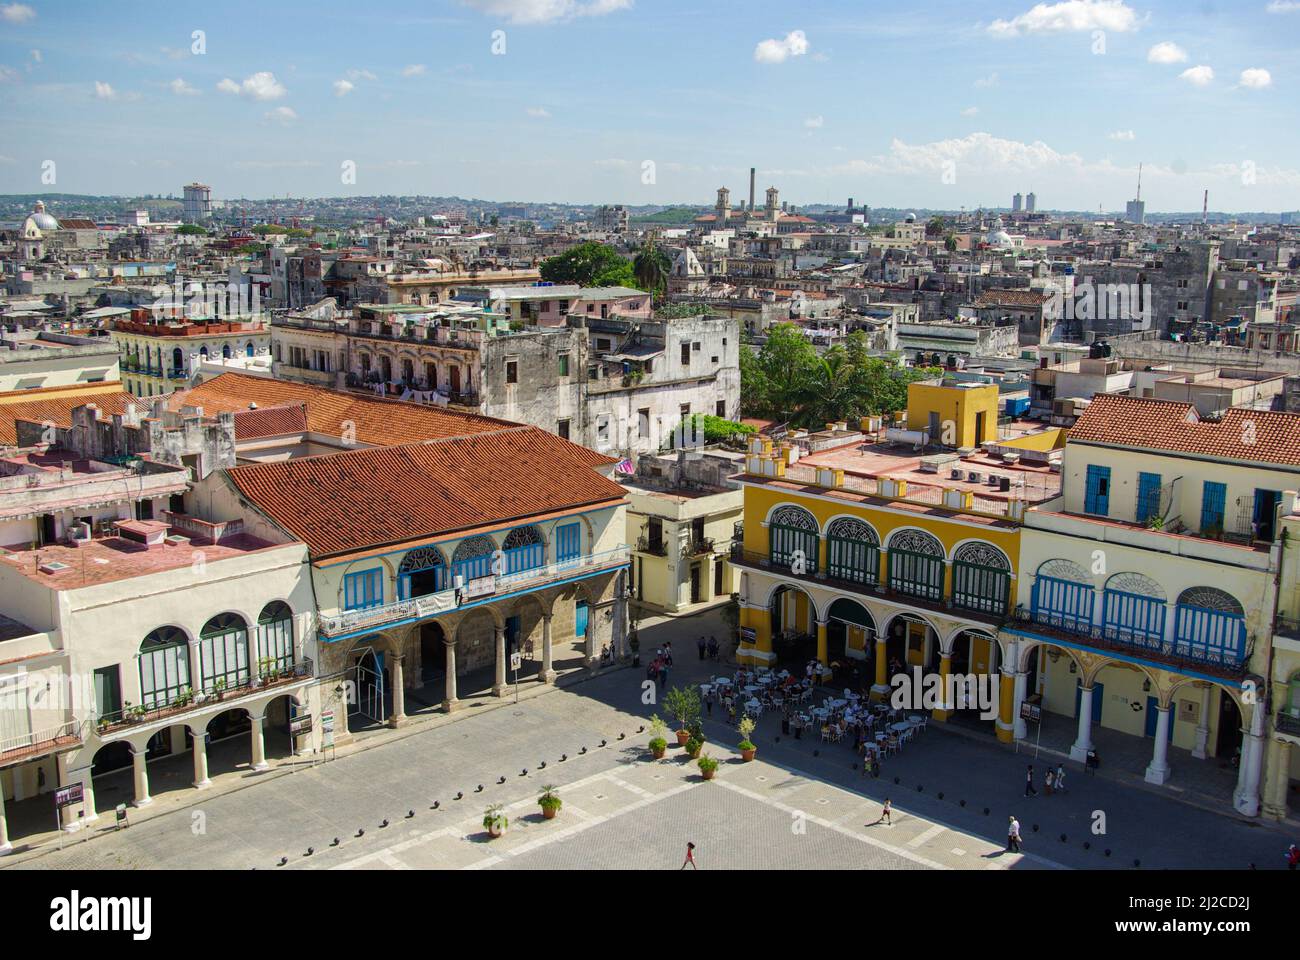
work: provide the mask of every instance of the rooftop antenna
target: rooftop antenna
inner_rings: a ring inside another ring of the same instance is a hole
[[[1141,196],[1141,182],[1143,165],[1140,161],[1139,168],[1139,172],[1138,176],[1136,200],[1140,202]]]
[[[1203,225],[1208,225],[1208,189],[1206,189],[1204,193],[1203,208],[1203,219],[1202,221]]]

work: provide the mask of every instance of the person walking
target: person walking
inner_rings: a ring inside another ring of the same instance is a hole
[[[711,635],[708,644],[708,649],[709,659],[717,661],[719,654],[719,645],[715,636]]]
[[[702,663],[706,657],[706,646],[707,646],[705,638],[701,635],[697,641],[697,647],[699,659]]]
[[[1064,784],[1065,773],[1063,764],[1058,764],[1055,780],[1055,791],[1058,793],[1065,793],[1063,784]]]
[[[670,641],[665,643],[664,653],[667,667],[673,667],[673,656],[671,643]]]
[[[686,857],[680,869],[684,870],[689,863],[694,871],[698,869],[694,856],[694,852],[695,846],[693,842],[688,842],[687,846]]]
[[[883,803],[881,815],[877,823],[878,824],[882,822],[892,827],[891,813],[892,807],[891,799],[886,798]]]
[[[1288,870],[1295,871],[1300,863],[1300,848],[1295,844],[1291,844],[1286,855]]]
[[[661,688],[666,688],[668,680],[668,666],[670,665],[670,661],[661,660],[660,663],[658,675],[658,681]]]
[[[1034,786],[1033,781],[1033,767],[1031,763],[1027,769],[1027,773],[1024,798],[1037,797],[1037,791]]]
[[[1007,841],[1007,851],[1020,853],[1020,843],[1021,839],[1019,822],[1012,814],[1009,818]]]
[[[704,701],[707,715],[711,716],[713,701],[713,699],[711,695],[704,698]]]
[[[1049,766],[1045,774],[1045,794],[1048,796],[1052,795],[1054,789],[1055,781],[1054,773]]]

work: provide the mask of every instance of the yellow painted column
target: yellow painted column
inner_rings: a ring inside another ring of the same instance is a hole
[[[887,638],[883,635],[879,635],[876,640],[875,651],[875,684],[872,690],[871,696],[873,700],[880,700],[888,690],[887,659]]]
[[[999,719],[996,725],[996,735],[999,740],[1006,743],[1014,743],[1014,718],[1012,714],[1014,707],[1014,677],[1004,670],[1000,675],[999,704]]]
[[[818,621],[816,625],[817,629],[817,659],[822,665],[829,666],[828,651],[828,626],[826,622],[822,621]]]
[[[941,701],[945,706],[949,706],[947,699],[949,687],[948,683],[951,670],[951,654],[941,654],[940,669],[941,686],[940,695]],[[931,712],[933,719],[940,722],[946,722],[949,718],[952,711],[944,708],[937,708]]]

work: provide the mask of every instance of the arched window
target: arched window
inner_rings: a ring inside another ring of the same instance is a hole
[[[1054,559],[1045,562],[1039,567],[1032,590],[1032,618],[1036,622],[1076,632],[1091,634],[1093,620],[1094,588],[1086,570],[1069,560]]]
[[[943,600],[945,551],[940,541],[930,533],[914,528],[898,530],[890,537],[888,546],[889,560],[889,589],[902,593],[934,601]]]
[[[190,685],[188,640],[184,632],[175,627],[167,626],[152,631],[141,644],[139,655],[139,667],[141,686],[141,705],[148,709],[165,707],[182,694]]]
[[[414,385],[415,381],[414,372],[414,365],[412,360],[405,358],[401,360],[402,370],[402,379],[405,384],[409,386]]]
[[[1007,612],[1010,594],[1010,561],[1000,549],[983,541],[973,541],[962,544],[955,552],[953,559],[953,602],[955,606],[1001,616]]]
[[[436,547],[429,546],[413,549],[406,554],[401,563],[399,570],[398,583],[399,599],[404,600],[439,592],[447,588],[447,569],[441,553]]]
[[[462,541],[458,545],[453,555],[452,566],[453,576],[463,577],[465,582],[493,575],[492,560],[497,548],[495,542],[488,536],[475,536]]]
[[[250,358],[254,357],[255,353],[254,345],[252,341],[248,341],[246,344],[245,353],[246,357]]]
[[[231,358],[231,348],[229,344],[224,344],[222,348],[222,353],[223,359],[227,360]]]
[[[831,522],[827,532],[828,573],[831,577],[856,583],[875,584],[879,578],[879,539],[874,529],[861,519],[844,517]]]
[[[385,355],[380,358],[381,377],[383,381],[388,382],[392,381],[392,366],[391,359]]]
[[[172,371],[175,373],[181,373],[184,368],[184,356],[181,347],[175,347],[172,352]]]
[[[540,567],[545,564],[545,547],[543,537],[536,526],[527,526],[510,530],[503,543],[503,550],[505,554],[505,574],[511,574]]]
[[[1195,587],[1182,591],[1177,600],[1175,626],[1175,651],[1178,655],[1215,664],[1238,665],[1245,659],[1246,633],[1244,609],[1236,598],[1220,589],[1211,587]]]
[[[210,619],[200,634],[201,689],[206,693],[219,689],[235,688],[246,685],[250,679],[247,624],[238,614],[224,613]]]
[[[206,361],[209,356],[209,352],[206,344],[200,348],[199,354],[202,360]]]
[[[1166,607],[1164,590],[1157,582],[1142,574],[1134,572],[1121,572],[1107,579],[1103,596],[1103,629],[1107,638],[1157,650],[1163,648]]]
[[[808,511],[798,506],[784,505],[774,511],[769,526],[770,560],[773,565],[798,573],[814,573],[818,570],[820,527],[815,517]]]
[[[257,630],[259,654],[258,673],[263,674],[272,669],[282,673],[293,669],[294,661],[293,614],[286,603],[275,601],[265,606],[259,616]]]

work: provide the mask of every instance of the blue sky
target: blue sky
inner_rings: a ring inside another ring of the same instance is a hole
[[[212,185],[215,197],[425,194],[559,202],[710,203],[718,185],[743,198],[751,165],[789,201],[945,208],[1008,205],[1012,192],[1034,190],[1043,208],[1115,210],[1133,195],[1139,161],[1149,210],[1198,210],[1204,188],[1219,211],[1300,209],[1299,0],[813,0],[385,0],[381,3],[282,0],[106,4],[79,0],[0,0],[0,192],[167,193],[196,178]],[[55,161],[56,184],[40,182],[46,160]],[[355,184],[341,182],[347,160],[356,166]]]

